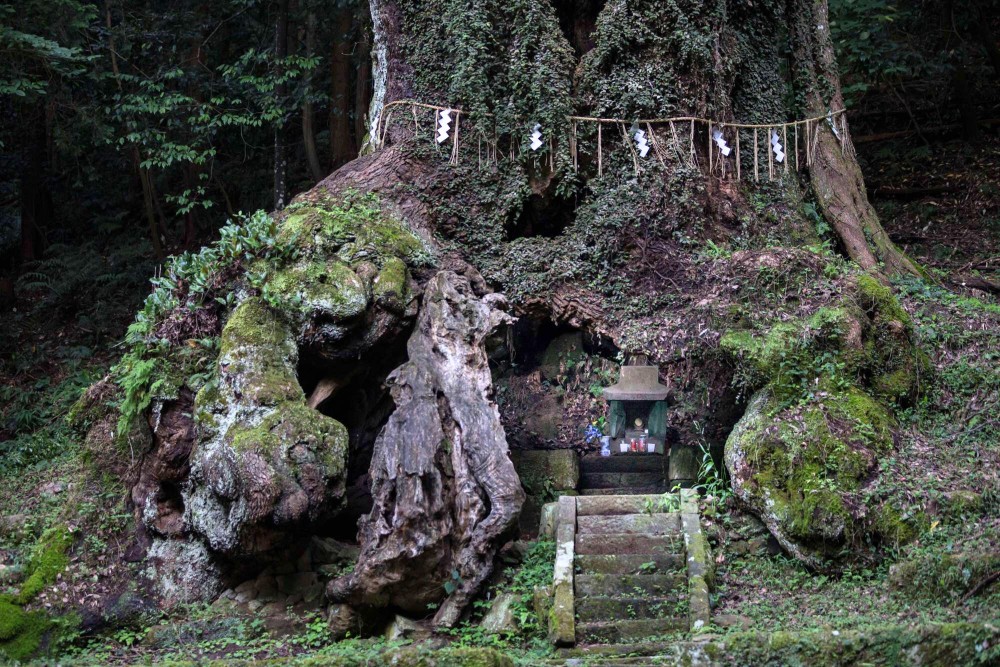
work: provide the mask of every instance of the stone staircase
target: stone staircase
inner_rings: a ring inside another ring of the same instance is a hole
[[[667,491],[667,457],[662,454],[617,454],[609,457],[585,456],[580,459],[580,482],[579,486],[581,495],[630,495],[661,494]]]
[[[710,575],[707,542],[701,532],[695,492],[685,489],[676,494],[596,495],[560,498],[557,513],[557,552],[553,584],[554,597],[549,629],[550,639],[558,646],[575,646],[566,657],[602,654],[608,649],[621,655],[635,653],[637,648],[678,633],[696,632],[710,621],[707,579]],[[601,474],[628,474],[604,470]]]

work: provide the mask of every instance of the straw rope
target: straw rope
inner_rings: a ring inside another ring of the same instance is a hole
[[[692,167],[699,168],[695,125],[706,125],[708,141],[708,174],[720,171],[722,179],[727,177],[728,160],[714,140],[713,130],[735,132],[735,178],[742,180],[741,147],[741,130],[753,130],[753,161],[754,181],[760,181],[758,130],[764,130],[768,177],[773,180],[777,171],[770,141],[771,132],[778,133],[786,155],[783,161],[784,173],[788,174],[791,168],[788,152],[788,131],[791,127],[796,172],[800,169],[799,126],[803,128],[802,148],[805,152],[805,167],[811,167],[818,147],[820,124],[825,121],[839,141],[843,152],[854,151],[847,137],[845,108],[816,116],[797,120],[763,124],[724,122],[696,116],[683,116],[635,120],[581,116],[567,116],[571,129],[567,141],[570,161],[575,171],[579,169],[580,138],[578,129],[580,124],[592,123],[597,125],[597,145],[596,158],[598,177],[603,176],[603,126],[609,124],[617,126],[629,151],[637,175],[641,170],[641,160],[632,143],[628,126],[645,127],[652,150],[657,160],[665,166],[668,149],[661,145],[653,126],[668,126],[670,131],[670,150],[682,161],[686,159]],[[397,107],[410,107],[413,123],[414,139],[420,134],[419,109],[434,112],[430,136],[434,137],[439,112],[448,110],[454,115],[449,161],[453,165],[459,162],[460,120],[464,113],[461,109],[409,100],[396,100],[385,105],[376,121],[375,134],[378,147],[385,147],[389,127]],[[485,162],[497,163],[500,142],[494,133],[493,141],[478,135],[478,162],[481,169],[484,163],[483,140],[486,144]],[[688,151],[683,150],[676,123],[689,123]],[[548,167],[554,169],[556,142],[551,135],[548,139]],[[510,159],[515,158],[515,147],[511,144]],[[521,149],[517,146],[518,157]]]

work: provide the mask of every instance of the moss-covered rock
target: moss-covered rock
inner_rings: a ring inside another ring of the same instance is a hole
[[[396,257],[390,257],[384,261],[383,265],[374,279],[372,288],[374,301],[379,305],[393,312],[400,313],[404,311],[409,300],[409,274],[405,262]]]
[[[912,369],[920,365],[920,353],[912,341],[912,324],[889,290],[867,275],[848,283],[848,291],[841,303],[819,308],[810,316],[776,324],[765,332],[735,331],[726,334],[719,345],[737,362],[737,380],[754,393],[745,413],[726,441],[726,461],[737,495],[755,511],[787,550],[814,567],[826,567],[843,554],[844,547],[879,542],[898,544],[912,539],[919,532],[920,520],[903,520],[896,510],[861,492],[872,483],[879,461],[893,451],[895,422],[887,403],[912,395],[917,383]],[[892,392],[884,390],[887,376],[896,383]]]
[[[356,318],[366,311],[368,304],[367,292],[362,281],[347,264],[334,260],[302,260],[278,271],[271,277],[269,284],[270,293],[289,304],[289,311],[297,310],[310,318],[322,318],[338,323]]]
[[[15,662],[29,659],[37,654],[46,636],[53,630],[54,622],[44,611],[26,611],[23,606],[32,601],[42,589],[53,583],[69,563],[68,552],[73,542],[73,535],[65,525],[57,524],[44,532],[32,548],[27,567],[28,575],[15,598],[0,595],[0,658],[6,658]]]
[[[0,657],[15,662],[27,660],[36,655],[41,647],[44,637],[52,629],[52,621],[43,611],[26,611],[8,599],[0,598]]]
[[[33,599],[42,589],[55,581],[58,574],[64,570],[69,563],[68,551],[73,541],[73,537],[66,526],[60,524],[46,530],[42,535],[32,550],[28,568],[29,574],[20,589],[17,600],[21,604],[25,604]]]
[[[218,383],[202,389],[194,400],[199,439],[192,454],[191,483],[184,492],[186,525],[206,539],[213,550],[232,556],[248,556],[280,548],[296,525],[330,515],[343,501],[347,454],[347,433],[342,424],[308,407],[296,373],[298,354],[296,342],[287,320],[261,299],[251,298],[240,304],[225,326],[217,369]]]
[[[367,259],[398,258],[408,264],[415,264],[428,252],[425,245],[400,219],[383,211],[377,196],[349,191],[334,200],[322,192],[312,192],[292,204],[280,225],[278,233],[279,242],[297,247],[301,256],[307,259],[339,257],[342,262],[351,263]]]

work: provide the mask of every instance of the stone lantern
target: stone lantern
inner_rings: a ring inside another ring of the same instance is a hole
[[[633,453],[630,446],[633,440],[645,443],[646,447],[642,453],[653,453],[661,455],[665,454],[667,422],[666,401],[668,389],[659,382],[658,367],[646,365],[626,365],[621,368],[621,375],[618,383],[604,389],[603,394],[610,406],[609,432],[613,454],[621,454],[621,444],[625,443],[629,453]]]

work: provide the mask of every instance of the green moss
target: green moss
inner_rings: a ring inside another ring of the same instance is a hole
[[[401,311],[405,308],[408,297],[408,273],[406,265],[402,260],[394,257],[386,259],[373,284],[373,295],[376,302],[385,307],[395,311]]]
[[[953,600],[960,597],[991,575],[1000,570],[1000,553],[988,552],[976,552],[952,554],[937,552],[922,554],[896,564],[891,568],[889,580],[894,587],[913,597],[920,598],[934,598],[944,600]]]
[[[898,509],[888,504],[884,504],[873,511],[870,523],[872,527],[871,532],[879,537],[882,543],[894,546],[900,546],[912,542],[927,528],[927,521],[926,516],[920,513],[915,516],[904,517]]]
[[[894,420],[885,407],[857,387],[833,390],[820,382],[811,400],[791,407],[767,389],[760,390],[751,403],[746,414],[727,442],[727,452],[740,451],[747,462],[750,476],[746,483],[761,502],[760,511],[773,517],[788,537],[831,557],[838,553],[843,545],[856,542],[868,531],[880,533],[884,531],[856,519],[851,507],[857,502],[851,498],[870,477],[876,461],[892,450]]]
[[[875,377],[873,383],[873,389],[878,396],[895,403],[900,403],[911,396],[917,381],[913,369],[907,365]]]
[[[980,516],[983,514],[987,506],[983,494],[968,490],[957,490],[951,492],[946,495],[946,500],[943,509],[947,516],[956,520],[962,520],[966,518]]]
[[[17,630],[8,637],[0,639],[0,655],[12,661],[17,662],[28,660],[37,654],[46,635],[52,628],[52,620],[42,611],[26,612],[14,605],[8,603],[0,602],[0,624],[4,623],[4,616],[8,614],[17,615],[19,619]]]
[[[245,398],[259,405],[272,406],[284,401],[301,399],[303,394],[295,373],[294,363],[296,348],[287,325],[259,297],[246,300],[235,310],[223,330],[221,350],[219,361],[226,366],[225,372],[235,378],[240,391]],[[211,407],[210,399],[218,399],[219,393],[210,388],[204,394],[200,392],[196,400],[196,414],[204,419],[210,417],[204,410]]]
[[[260,299],[252,298],[244,301],[231,314],[222,333],[221,346],[221,356],[227,356],[240,347],[277,347],[284,344],[288,336],[287,330],[273,311]]]
[[[425,252],[424,244],[395,217],[381,217],[359,228],[353,243],[340,251],[340,255],[347,261],[352,262],[363,259],[396,257],[411,265],[420,263]]]
[[[251,428],[238,424],[231,428],[228,435],[232,447],[236,452],[259,451],[269,458],[281,446],[289,447],[296,444],[303,445],[315,455],[331,477],[339,475],[347,458],[348,436],[347,430],[341,423],[310,408],[303,401],[290,401],[280,405],[256,426]]]
[[[320,314],[337,322],[353,319],[364,313],[368,304],[366,289],[360,278],[344,263],[325,259],[315,261],[303,260],[290,267],[275,272],[268,284],[269,293],[293,307],[297,307],[310,314]]]
[[[888,321],[894,320],[910,328],[912,324],[909,316],[896,299],[890,288],[884,285],[872,276],[865,274],[858,277],[858,295],[860,304],[869,315]]]
[[[0,598],[0,641],[5,641],[10,639],[19,634],[26,623],[26,614],[22,608],[16,605],[8,599]]]
[[[32,600],[43,588],[54,582],[58,574],[62,572],[69,563],[68,552],[74,538],[65,525],[57,525],[45,531],[39,539],[32,552],[29,563],[30,574],[22,585],[17,600],[20,604],[24,604]]]
[[[296,244],[302,257],[324,260],[338,252],[347,263],[363,258],[384,258],[395,257],[414,264],[425,252],[424,244],[397,218],[383,211],[378,197],[371,193],[362,195],[354,191],[348,191],[335,200],[320,197],[315,201],[291,205],[289,213],[281,223],[278,235],[279,241]]]
[[[866,627],[848,630],[817,630],[790,632],[741,632],[728,634],[723,641],[714,645],[721,664],[782,666],[841,667],[849,665],[958,665],[991,664],[1000,654],[997,649],[1000,632],[994,625],[970,623],[930,624],[916,624]],[[681,645],[685,653],[694,657],[710,653],[710,644]]]

